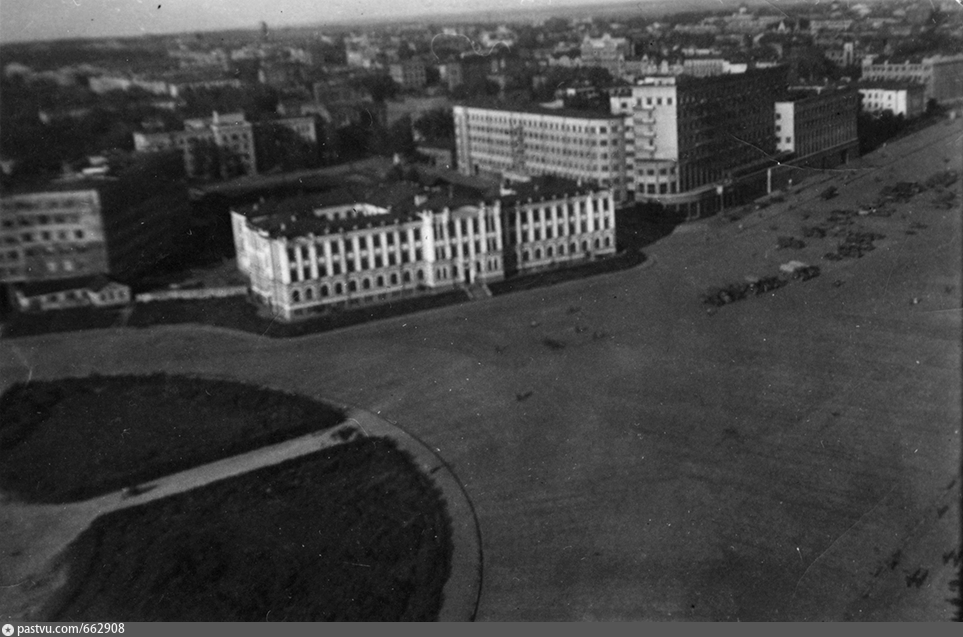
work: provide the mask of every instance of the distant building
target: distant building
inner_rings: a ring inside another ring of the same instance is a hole
[[[614,38],[607,33],[600,38],[591,38],[587,36],[583,39],[581,46],[581,65],[600,67],[606,69],[616,78],[621,77],[624,72],[625,60],[632,56],[631,44],[627,38]]]
[[[248,207],[231,213],[239,271],[249,278],[252,297],[285,320],[299,319],[335,307],[380,303],[406,296],[500,280],[514,274],[549,269],[615,252],[614,209],[611,191],[577,186],[573,183],[552,184],[543,180],[520,185],[518,190],[493,199],[432,197],[409,191],[409,201],[375,205],[353,193],[333,193],[323,197],[291,199]]]
[[[389,73],[393,81],[397,83],[403,90],[419,90],[425,87],[427,82],[426,68],[423,61],[416,59],[411,59],[402,62],[394,63],[389,66]]]
[[[924,93],[925,89],[922,85],[911,82],[885,81],[868,81],[859,83],[859,93],[862,98],[862,109],[868,113],[879,114],[890,110],[894,115],[901,115],[907,118],[917,117],[925,111]]]
[[[429,112],[436,110],[446,110],[451,109],[452,105],[448,97],[442,95],[431,97],[406,97],[400,100],[391,100],[384,103],[386,124],[390,126],[407,116],[413,122]]]
[[[449,146],[428,143],[427,142],[418,143],[417,152],[427,157],[431,165],[442,169],[453,170],[455,163],[455,154],[454,149]]]
[[[6,283],[49,281],[108,273],[122,281],[132,281],[172,251],[187,220],[189,205],[181,164],[177,155],[163,154],[145,158],[123,170],[116,176],[52,182],[43,186],[4,194],[0,199],[0,281]]]
[[[863,59],[861,79],[872,81],[883,81],[914,82],[925,86],[924,101],[934,99],[940,102],[951,102],[963,99],[963,54],[949,56],[941,55],[900,60],[890,59],[875,60],[872,56]]]
[[[198,177],[213,172],[225,177],[236,171],[242,174],[256,174],[256,162],[253,129],[252,124],[246,121],[243,113],[221,114],[214,112],[212,118],[186,119],[183,131],[146,133],[137,132],[133,133],[135,150],[139,152],[151,152],[175,148],[183,153],[185,170],[189,177]],[[234,165],[229,167],[226,157],[227,152]],[[208,151],[216,153],[216,157],[205,157]]]
[[[858,156],[857,118],[859,111],[859,93],[849,86],[834,88],[796,89],[789,96],[775,103],[775,132],[777,140],[777,150],[794,154],[794,164],[826,169],[848,162]]]

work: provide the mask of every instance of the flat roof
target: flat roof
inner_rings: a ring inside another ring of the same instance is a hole
[[[481,101],[474,101],[454,105],[469,108],[500,111],[569,118],[588,119],[613,119],[622,120],[625,116],[612,114],[611,112],[603,110],[598,111],[567,108],[554,109],[542,107],[536,104],[526,103],[492,103]]]

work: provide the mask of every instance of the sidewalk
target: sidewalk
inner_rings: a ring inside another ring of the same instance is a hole
[[[444,587],[444,602],[438,618],[442,621],[469,621],[474,619],[480,592],[481,576],[480,535],[472,506],[464,490],[443,459],[409,434],[366,411],[350,408],[346,421],[334,428],[310,434],[180,472],[134,487],[77,503],[42,505],[7,502],[0,503],[0,528],[4,529],[0,542],[0,554],[3,558],[0,568],[0,618],[22,620],[39,619],[35,614],[66,579],[66,563],[63,556],[65,548],[100,515],[125,508],[142,504],[312,453],[365,435],[394,439],[399,448],[409,453],[422,471],[428,475],[443,494],[452,522],[453,555],[450,576]]]

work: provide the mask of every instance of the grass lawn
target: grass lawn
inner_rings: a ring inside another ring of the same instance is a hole
[[[84,499],[317,430],[330,428],[344,420],[341,410],[300,396],[253,387],[235,382],[154,374],[149,376],[97,376],[13,385],[0,399],[0,488],[28,501],[61,502]]]
[[[61,595],[43,613],[54,621],[429,621],[437,618],[442,602],[442,588],[449,575],[452,550],[450,522],[441,495],[405,454],[387,439],[364,438],[270,467],[99,518],[70,546],[71,573]]]

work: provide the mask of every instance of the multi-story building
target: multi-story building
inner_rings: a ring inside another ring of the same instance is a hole
[[[454,114],[459,171],[471,175],[551,174],[591,181],[613,189],[616,201],[656,201],[685,214],[702,214],[717,208],[724,199],[735,199],[766,181],[765,171],[778,161],[775,134],[775,102],[786,90],[787,68],[774,67],[708,77],[672,76],[647,77],[635,85],[610,90],[611,114],[509,107],[456,106]]]
[[[4,283],[52,280],[108,272],[107,248],[101,214],[101,204],[99,192],[87,183],[49,185],[42,190],[5,195],[0,200],[0,279]]]
[[[205,149],[217,149],[223,154],[230,153],[237,169],[244,174],[256,174],[256,161],[253,128],[252,124],[246,121],[243,113],[220,114],[215,112],[211,118],[186,119],[183,131],[144,133],[134,132],[134,144],[136,152],[153,152],[161,150],[176,149],[182,151],[186,174],[191,177],[203,176],[206,172],[219,172],[223,177],[233,172],[227,162],[221,162],[217,171],[212,171],[210,166],[206,166]]]
[[[895,115],[901,115],[908,119],[921,115],[925,109],[925,90],[923,86],[914,82],[884,81],[867,81],[859,83],[858,88],[862,101],[862,109],[868,113],[879,114],[888,110]]]
[[[189,177],[210,176],[217,174],[226,177],[238,174],[257,174],[255,134],[254,125],[246,120],[243,113],[220,114],[215,112],[212,117],[185,120],[183,131],[155,132],[137,132],[133,134],[135,151],[140,152],[154,152],[162,150],[176,149],[182,152],[185,172]],[[264,126],[283,127],[294,132],[305,141],[312,144],[317,144],[317,132],[314,118],[309,116],[273,119]]]
[[[389,65],[389,73],[392,79],[404,90],[418,90],[425,87],[427,81],[426,68],[424,62],[418,59],[411,59]]]
[[[850,86],[832,87],[795,88],[784,98],[775,103],[775,132],[777,140],[776,147],[778,151],[793,153],[794,164],[822,168],[830,168],[849,161],[858,155],[857,119],[860,100],[858,92]]]
[[[158,155],[147,158],[123,170],[117,176],[55,182],[35,188],[5,193],[0,200],[0,281],[7,283],[47,281],[109,273],[120,280],[132,280],[155,264],[162,256],[171,252],[188,217],[189,203],[177,155]]]
[[[950,56],[940,55],[900,60],[888,59],[875,60],[872,56],[863,59],[861,79],[871,81],[884,81],[913,82],[925,86],[924,101],[934,99],[939,102],[951,102],[963,99],[963,54]]]
[[[385,204],[358,203],[354,196],[339,202],[329,196],[313,201],[304,198],[257,205],[231,212],[238,268],[250,281],[251,296],[285,320],[301,318],[335,307],[380,302],[430,291],[499,280],[516,274],[556,267],[615,252],[614,204],[610,190],[536,180],[494,199],[415,196],[406,203]]]
[[[591,38],[587,36],[583,39],[581,46],[581,65],[599,67],[606,69],[615,77],[621,77],[625,69],[625,60],[632,56],[631,43],[625,38],[614,38],[607,33],[600,38]]]
[[[777,98],[785,91],[787,74],[785,66],[700,78],[685,76],[649,77],[632,86],[613,90],[610,97],[612,111],[625,117],[627,160],[625,166],[628,187],[636,200],[657,202],[688,214],[701,214],[716,207],[730,193],[744,188],[775,162],[774,107]]]
[[[626,148],[623,116],[562,109],[553,110],[525,107],[455,105],[454,112],[458,170],[467,175],[501,176],[506,173],[528,175],[553,175],[576,180],[587,180],[613,190],[616,201],[625,201],[624,169]]]

